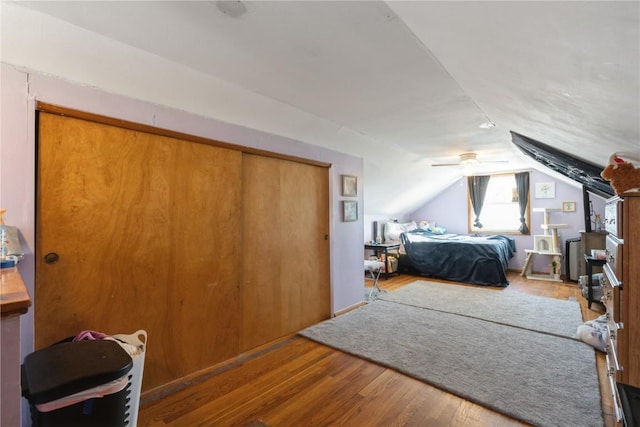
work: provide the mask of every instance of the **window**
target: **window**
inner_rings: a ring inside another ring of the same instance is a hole
[[[469,205],[468,216],[468,228],[470,233],[508,233],[529,234],[528,228],[521,230],[522,224],[521,219],[518,186],[515,173],[490,175],[488,181],[484,195],[484,200],[479,203],[481,207],[479,214],[474,209],[472,193],[475,187],[472,181],[475,177],[469,177],[468,188]],[[526,208],[524,215],[527,227],[530,222],[528,178],[527,172],[526,184],[523,184],[526,196]],[[480,200],[483,197],[477,196]]]

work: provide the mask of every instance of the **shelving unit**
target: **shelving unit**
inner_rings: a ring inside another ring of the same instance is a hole
[[[544,215],[544,222],[541,224],[544,234],[538,237],[545,237],[538,240],[534,234],[534,242],[539,241],[547,246],[531,249],[533,250],[525,250],[526,256],[524,266],[521,275],[533,280],[545,280],[549,281],[562,282],[561,278],[556,278],[551,271],[547,274],[534,274],[532,270],[536,255],[547,256],[552,257],[551,262],[555,262],[559,269],[561,265],[562,252],[560,248],[558,234],[558,229],[568,228],[568,224],[554,224],[550,223],[550,213],[555,212],[561,212],[561,209],[555,208],[534,208],[533,212],[542,212]],[[548,245],[550,239],[551,245]]]

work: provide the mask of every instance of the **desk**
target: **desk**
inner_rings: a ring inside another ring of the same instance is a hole
[[[2,380],[0,386],[0,393],[2,397],[0,403],[0,425],[21,426],[21,395],[20,366],[21,362],[20,353],[20,316],[26,313],[31,305],[31,298],[17,267],[11,268],[0,269],[0,347],[2,351],[2,362],[0,370],[0,376]]]
[[[5,317],[26,314],[31,304],[31,299],[17,267],[0,269],[0,311],[3,318]]]
[[[380,254],[384,254],[385,262],[386,266],[384,275],[385,279],[388,279],[389,275],[395,273],[399,274],[399,271],[389,272],[389,263],[387,262],[388,256],[390,251],[395,252],[398,259],[399,260],[400,243],[364,243],[364,250],[371,250],[375,252],[376,257],[380,258]]]
[[[593,284],[592,271],[594,266],[603,266],[607,261],[603,259],[597,259],[589,255],[585,254],[584,257],[586,265],[586,271],[588,282],[588,306],[589,310],[593,301],[593,290],[592,288]]]
[[[608,234],[606,231],[598,232],[594,231],[590,232],[580,231],[580,247],[581,245],[580,253],[590,255],[593,249],[604,249],[606,246],[605,241]],[[580,261],[580,267],[578,276],[586,274],[586,263],[583,257]]]

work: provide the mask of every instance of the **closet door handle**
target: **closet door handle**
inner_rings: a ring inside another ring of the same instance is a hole
[[[58,262],[60,257],[59,256],[57,253],[53,252],[49,253],[44,256],[44,262],[47,264],[54,264]]]

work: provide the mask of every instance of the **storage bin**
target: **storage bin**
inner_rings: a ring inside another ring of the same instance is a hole
[[[30,403],[32,423],[33,427],[76,426],[94,426],[115,427],[127,425],[127,407],[130,384],[129,373],[133,366],[133,360],[120,344],[113,340],[97,340],[93,341],[62,342],[37,351],[25,357],[21,370],[22,394]]]
[[[133,366],[129,374],[130,389],[129,398],[129,406],[126,421],[128,426],[136,426],[137,422],[142,381],[147,341],[147,332],[144,330],[139,330],[130,335],[122,334],[113,335],[113,338],[124,342],[137,349],[129,353],[133,360]]]

